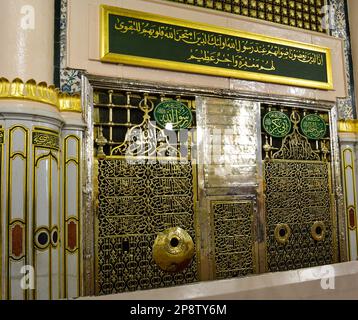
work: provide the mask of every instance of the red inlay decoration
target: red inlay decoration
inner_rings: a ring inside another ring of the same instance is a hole
[[[355,229],[356,227],[355,211],[354,207],[350,207],[348,210],[349,222],[349,226],[351,229]]]
[[[20,258],[23,254],[23,226],[19,225],[21,224],[16,224],[11,230],[11,242],[12,246],[11,247],[11,251],[12,255],[16,258]]]
[[[68,237],[67,241],[68,249],[73,250],[77,248],[77,225],[75,221],[70,221],[68,224]]]

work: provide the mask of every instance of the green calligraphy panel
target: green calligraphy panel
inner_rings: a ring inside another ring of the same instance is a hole
[[[332,78],[330,50],[326,48],[258,35],[181,20],[111,7],[102,6],[101,56],[103,61],[115,62],[150,67],[239,78],[250,80],[270,82],[301,86],[324,89],[332,89]]]

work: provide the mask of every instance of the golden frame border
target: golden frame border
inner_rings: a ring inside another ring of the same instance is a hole
[[[104,62],[118,63],[177,71],[236,78],[255,81],[275,83],[280,84],[326,90],[334,90],[332,68],[331,49],[326,47],[321,47],[316,45],[310,44],[267,36],[221,27],[164,16],[110,6],[104,5],[100,5],[100,60]],[[268,75],[245,71],[237,70],[232,70],[218,67],[194,65],[182,62],[177,62],[152,58],[112,53],[109,50],[109,31],[108,20],[109,14],[121,14],[129,17],[150,20],[156,22],[174,24],[179,26],[197,29],[205,31],[240,37],[245,37],[254,40],[264,41],[287,46],[319,52],[326,54],[327,74],[328,81],[326,83],[322,82],[275,75]]]
[[[251,232],[252,244],[251,248],[252,260],[252,265],[253,273],[246,276],[254,275],[259,274],[259,254],[257,246],[257,229],[256,225],[257,219],[254,207],[255,207],[255,198],[245,198],[245,196],[240,195],[230,196],[226,195],[224,196],[213,196],[208,199],[209,203],[210,211],[210,222],[209,224],[210,228],[209,232],[215,233],[214,222],[214,204],[250,204],[250,208]],[[213,256],[213,279],[210,280],[226,280],[224,279],[217,279],[216,271],[217,272],[215,259],[216,255],[216,249],[215,238],[216,237],[212,236],[210,242],[212,250]],[[225,279],[231,279],[235,277],[230,278]]]
[[[332,260],[333,260],[332,264],[342,262],[339,257],[340,257],[342,253],[339,246],[339,239],[338,241],[339,234],[337,216],[336,210],[337,204],[332,184],[334,182],[332,174],[333,169],[332,166],[332,162],[317,161],[307,160],[292,160],[274,159],[270,159],[269,162],[276,162],[303,163],[326,164],[328,171],[328,190],[330,198],[330,216],[333,230],[332,235],[332,240],[331,244],[333,249]],[[267,231],[267,222],[266,219],[263,226],[265,235],[264,236],[264,273],[270,272],[268,266],[268,256],[267,238],[268,240]],[[266,197],[266,171],[265,169],[266,161],[262,161],[263,175],[263,181],[264,185],[263,192],[265,199]],[[266,216],[266,201],[264,201],[264,205],[263,209]]]
[[[92,174],[93,190],[92,188],[93,196],[92,203],[93,203],[95,219],[94,224],[94,295],[98,296],[100,291],[99,280],[99,249],[98,245],[99,233],[99,202],[98,198],[99,192],[99,185],[98,181],[99,169],[99,160],[140,160],[162,162],[166,162],[175,161],[180,162],[180,158],[172,157],[164,157],[142,156],[138,157],[118,155],[114,156],[108,156],[100,157],[93,155],[94,166],[93,167]],[[196,281],[195,281],[181,285],[188,285],[202,281],[202,276],[201,267],[202,261],[201,238],[198,205],[198,171],[196,162],[196,158],[192,158],[191,161],[192,166],[193,200],[193,223],[195,235],[194,247],[196,259]],[[159,288],[151,288],[155,290]],[[134,292],[143,290],[135,290]]]

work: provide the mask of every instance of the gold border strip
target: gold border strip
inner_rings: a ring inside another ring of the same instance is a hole
[[[3,236],[3,212],[2,208],[3,204],[3,180],[2,180],[4,164],[3,161],[4,160],[3,155],[3,143],[1,143],[0,144],[0,239],[4,239]],[[2,300],[3,296],[2,291],[3,293],[3,256],[2,243],[0,246],[0,296],[0,300]],[[2,142],[4,142],[5,138],[3,128],[2,130],[0,125],[0,134],[2,134],[3,140]]]
[[[81,187],[80,180],[81,182],[80,169],[80,138],[74,134],[70,134],[64,138],[63,162],[64,166],[63,173],[63,210],[62,214],[63,218],[63,283],[63,292],[64,298],[68,298],[67,273],[67,254],[77,254],[78,260],[77,273],[77,295],[80,296],[81,294],[81,241],[80,243],[81,236],[80,232],[81,228],[80,223],[80,191]],[[77,173],[77,206],[76,211],[77,211],[75,216],[67,216],[67,168],[70,163],[74,163],[76,167]],[[67,227],[69,221],[76,221],[77,230],[76,235],[77,239],[77,248],[73,250],[68,250],[67,237],[68,232]],[[76,157],[68,157],[68,144],[70,140],[74,141],[76,145]]]
[[[53,207],[52,198],[52,185],[53,180],[52,169],[53,161],[55,161],[57,165],[57,171],[58,179],[60,182],[59,168],[60,168],[58,156],[60,155],[54,150],[50,150],[46,149],[33,145],[33,154],[32,181],[33,185],[32,196],[32,204],[33,208],[32,217],[32,242],[33,250],[32,252],[33,264],[35,272],[35,290],[32,291],[32,296],[35,301],[37,298],[37,260],[37,251],[48,251],[49,257],[48,256],[49,262],[48,268],[49,274],[48,290],[49,298],[51,301],[53,296],[52,291],[52,255],[51,232],[49,232],[50,239],[49,240],[49,245],[45,248],[38,248],[35,244],[35,238],[36,232],[40,229],[52,230],[52,205]],[[48,226],[37,226],[37,220],[36,216],[37,212],[37,195],[36,191],[37,185],[37,181],[36,177],[38,168],[41,161],[48,161],[49,169],[47,178],[48,180],[48,199],[49,203],[48,222]],[[44,150],[48,153],[41,153],[37,155],[36,152],[38,150]],[[58,275],[59,279],[61,278],[60,272]],[[58,214],[60,217],[61,213],[59,210]],[[60,252],[58,258],[60,261]],[[60,202],[59,198],[57,202]],[[57,246],[56,250],[59,250]]]
[[[210,226],[211,230],[210,231],[213,235],[211,238],[211,244],[214,257],[213,262],[214,266],[213,271],[214,269],[214,279],[212,280],[217,280],[216,259],[215,260],[216,254],[216,249],[215,232],[216,234],[215,225],[215,221],[214,204],[250,204],[250,213],[249,211],[250,217],[251,227],[250,232],[251,230],[251,239],[252,245],[251,243],[252,265],[253,275],[258,273],[258,263],[257,265],[258,259],[256,249],[256,245],[255,234],[256,232],[254,227],[255,223],[254,206],[255,199],[245,199],[244,196],[234,196],[239,198],[233,199],[228,196],[223,196],[223,199],[209,199],[210,211]]]
[[[338,123],[338,132],[343,133],[358,133],[358,120],[353,120],[339,120]]]
[[[348,147],[342,150],[342,154],[343,176],[343,182],[345,199],[345,210],[347,219],[346,224],[347,229],[348,245],[348,256],[351,261],[351,231],[355,231],[356,235],[356,244],[357,256],[358,254],[358,233],[357,220],[356,189],[355,175],[354,158],[354,153],[352,148]],[[351,169],[352,173],[352,177],[353,195],[354,198],[353,203],[348,203],[348,196],[347,192],[348,188],[347,169]],[[354,211],[355,227],[351,228],[349,224],[349,209],[353,207]],[[350,160],[351,158],[350,164],[347,164],[346,152],[350,154]]]
[[[24,241],[25,245],[23,258],[17,261],[24,259],[25,265],[29,265],[29,252],[28,254],[29,233],[28,212],[29,182],[28,178],[29,168],[29,129],[20,125],[15,125],[8,129],[8,142],[9,140],[7,159],[7,172],[6,193],[7,191],[6,200],[7,221],[6,226],[6,256],[5,260],[6,266],[6,286],[5,295],[7,300],[11,299],[11,280],[10,273],[11,265],[10,258],[11,260],[10,247],[10,227],[13,222],[11,214],[11,201],[13,196],[12,189],[12,176],[13,162],[16,157],[20,157],[24,162],[23,164],[25,173],[23,178],[24,184],[24,194],[22,195],[24,199],[24,227],[25,231],[24,234],[25,238]],[[21,130],[23,133],[23,151],[17,151],[13,152],[13,135],[16,130]],[[24,291],[22,296],[26,301],[29,297],[28,291]]]
[[[10,99],[35,101],[36,102],[48,104],[56,107],[60,112],[82,112],[81,102],[81,98],[79,94],[69,94],[64,92],[60,92],[60,90],[54,86],[48,86],[46,82],[41,82],[37,84],[35,80],[31,79],[24,83],[22,79],[17,78],[11,81],[5,78],[0,78],[0,99]]]
[[[130,10],[104,5],[100,5],[100,24],[101,28],[100,35],[100,53],[101,61],[128,64],[132,65],[172,70],[177,71],[184,71],[203,74],[237,78],[256,81],[266,82],[328,90],[333,90],[333,76],[332,69],[331,52],[330,48],[295,41],[260,35],[202,23],[192,22],[180,19]],[[222,68],[196,65],[191,65],[187,63],[164,60],[119,54],[109,52],[109,30],[108,19],[110,14],[120,14],[128,17],[148,20],[161,23],[169,24],[211,32],[240,37],[245,37],[254,40],[269,42],[276,44],[289,46],[297,48],[319,52],[326,54],[327,74],[327,83],[322,82],[274,75],[265,75],[246,71],[232,70]]]

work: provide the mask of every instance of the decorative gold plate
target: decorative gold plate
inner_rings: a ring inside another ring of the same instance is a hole
[[[288,241],[291,235],[291,230],[288,224],[278,224],[275,229],[275,237],[278,243],[279,242],[281,244],[286,244]]]
[[[324,239],[325,235],[326,228],[324,223],[321,221],[317,221],[312,225],[311,230],[311,234],[313,239],[317,241],[321,241]]]
[[[170,272],[179,272],[185,269],[190,263],[194,254],[194,243],[190,235],[183,229],[179,227],[173,227],[162,231],[164,232],[159,233],[153,244],[153,258],[156,263],[163,271]]]

